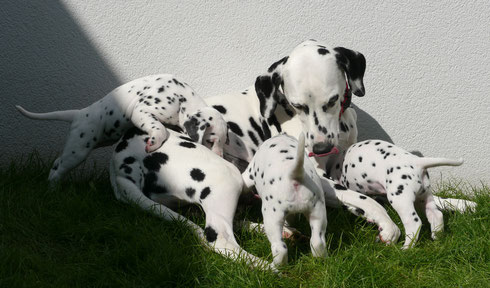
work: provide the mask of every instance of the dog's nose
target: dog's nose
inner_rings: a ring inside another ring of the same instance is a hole
[[[316,154],[322,154],[330,152],[333,149],[334,145],[329,143],[325,143],[321,142],[322,143],[317,143],[313,145],[313,152]]]

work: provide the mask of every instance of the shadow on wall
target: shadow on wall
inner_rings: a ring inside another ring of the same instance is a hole
[[[358,141],[361,141],[371,139],[376,139],[383,140],[392,143],[394,142],[391,138],[379,123],[378,121],[357,106],[353,104],[352,106],[355,110],[357,114],[358,136]]]
[[[62,150],[69,125],[64,122],[54,122],[36,121],[25,118],[19,114],[13,105],[18,104],[33,112],[44,112],[63,109],[78,109],[90,104],[120,84],[120,82],[91,43],[88,38],[60,1],[37,1],[7,0],[2,2],[0,13],[0,49],[2,56],[0,60],[0,85],[2,101],[0,117],[0,134],[3,139],[2,153],[0,155],[0,165],[5,166],[10,161],[30,152],[34,149],[40,150],[43,156],[52,158]]]
[[[69,127],[65,122],[31,120],[24,117],[13,107],[18,104],[34,112],[45,112],[54,110],[79,109],[91,104],[122,83],[112,71],[70,14],[60,1],[42,1],[4,0],[0,12],[0,49],[2,57],[0,59],[0,93],[2,100],[0,119],[0,134],[4,143],[0,155],[0,166],[6,166],[12,160],[29,153],[34,149],[39,150],[44,157],[52,159],[61,152]],[[377,121],[358,107],[354,106],[358,115],[359,140],[374,138],[393,142]],[[97,159],[99,167],[106,167],[110,155],[109,148],[102,148],[93,152],[89,160]]]

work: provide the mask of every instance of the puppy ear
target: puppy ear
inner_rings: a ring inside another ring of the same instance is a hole
[[[189,136],[194,142],[198,142],[202,137],[200,137],[199,132],[199,122],[195,117],[191,117],[191,118],[184,122],[183,126],[184,126],[186,132]]]
[[[255,86],[256,93],[259,99],[260,105],[260,111],[261,115],[267,119],[274,114],[274,112],[280,97],[282,97],[282,93],[279,91],[279,87],[282,83],[282,71],[284,64],[288,61],[288,56],[287,56],[272,64],[268,69],[268,73],[257,77],[256,79]]]
[[[365,57],[361,53],[342,47],[337,47],[333,49],[337,52],[336,54],[336,58],[338,66],[346,73],[348,80],[348,84],[352,91],[352,93],[360,97],[365,96],[365,90],[363,82],[363,79],[366,67],[366,62]]]

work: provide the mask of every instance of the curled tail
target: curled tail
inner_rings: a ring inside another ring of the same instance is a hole
[[[458,166],[462,165],[464,161],[462,158],[457,159],[440,158],[422,157],[418,159],[417,160],[417,164],[421,166],[425,169],[433,167],[442,166]]]
[[[79,111],[80,110],[68,110],[56,111],[44,113],[34,113],[26,110],[22,107],[19,105],[15,105],[16,109],[23,115],[27,117],[32,119],[45,120],[57,120],[69,122],[72,122],[75,117]]]
[[[291,178],[300,182],[302,182],[304,175],[304,163],[305,143],[305,138],[304,133],[301,133],[298,140],[298,144],[296,157],[295,162],[296,160],[296,164],[291,174]]]

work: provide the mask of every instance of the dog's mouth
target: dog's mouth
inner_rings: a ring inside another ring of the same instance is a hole
[[[323,157],[333,154],[338,154],[339,152],[338,148],[337,147],[333,147],[329,152],[320,154],[317,154],[313,152],[310,152],[308,155],[308,157]]]

